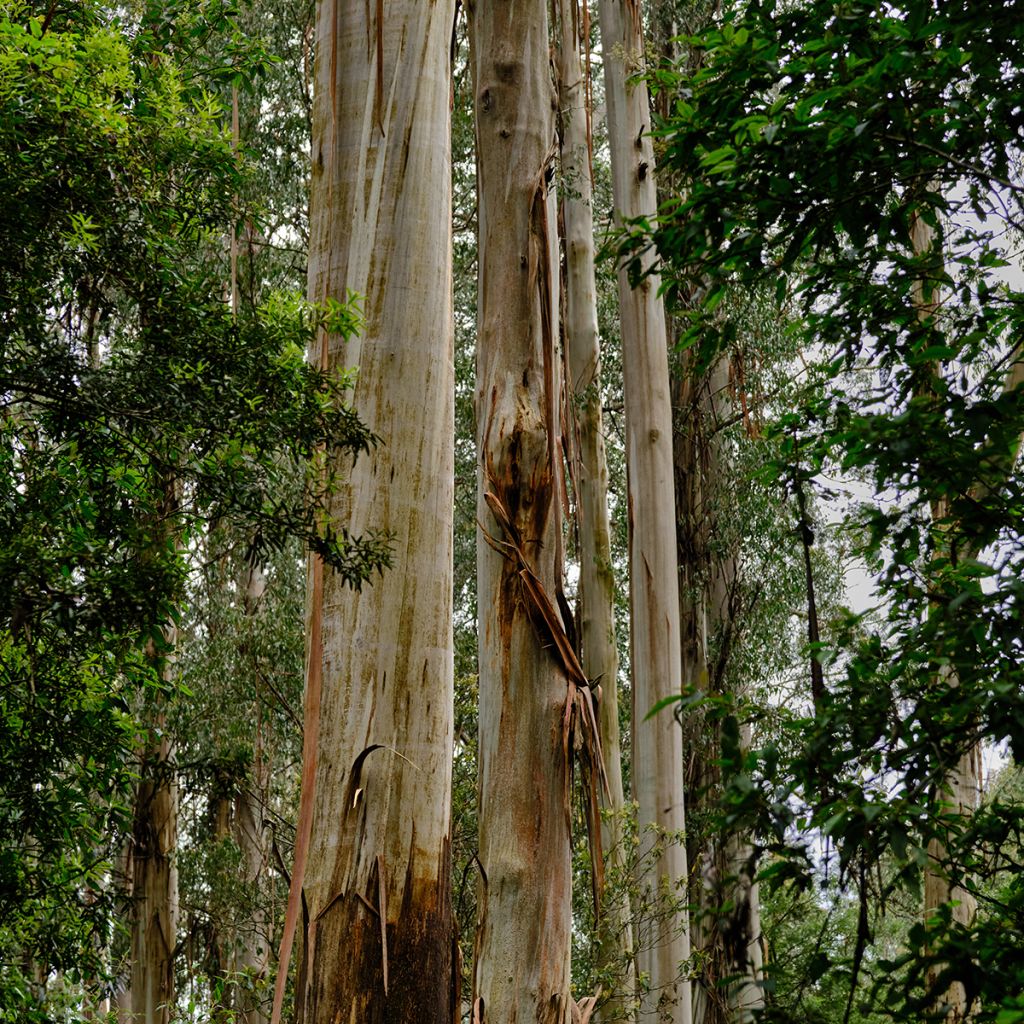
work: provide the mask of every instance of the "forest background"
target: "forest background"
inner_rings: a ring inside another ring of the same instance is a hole
[[[0,1020],[334,1020],[670,1020],[674,1022],[1024,1020],[1024,893],[1021,882],[1021,486],[1017,465],[1023,419],[1020,272],[1023,12],[1018,4],[821,4],[577,3],[313,5],[305,2],[9,3],[0,5],[0,309],[3,490],[0,550]],[[361,662],[371,630],[446,653],[392,681],[395,707],[375,720],[389,676]],[[437,833],[429,918],[416,885],[416,849]],[[498,445],[516,408],[530,412],[515,463]],[[431,641],[405,622],[410,603],[431,617]],[[396,406],[409,431],[383,430],[381,409]],[[520,209],[505,208],[497,181],[515,182]],[[361,217],[337,213],[365,185]],[[362,179],[329,154],[354,152]],[[347,88],[314,85],[329,68]],[[339,840],[332,814],[361,837]]]

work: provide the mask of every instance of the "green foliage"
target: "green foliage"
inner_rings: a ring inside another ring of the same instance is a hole
[[[816,871],[815,836],[827,836],[842,876],[867,899],[867,880],[887,857],[896,866],[878,896],[919,891],[930,841],[945,850],[939,870],[972,889],[999,870],[1018,880],[1009,851],[1023,819],[1020,802],[1001,803],[970,818],[949,805],[948,780],[958,761],[979,743],[1008,741],[1016,758],[1024,751],[1021,654],[1022,486],[1014,469],[1024,420],[1024,391],[1005,387],[1021,335],[1024,297],[1007,276],[1007,231],[1020,230],[1024,188],[1019,178],[1024,11],[1014,2],[995,7],[911,1],[882,8],[863,3],[780,6],[764,2],[730,10],[720,27],[688,42],[701,53],[700,70],[661,69],[653,78],[669,112],[658,132],[663,162],[687,184],[653,222],[637,224],[626,249],[656,245],[669,292],[689,324],[684,340],[705,366],[736,340],[742,327],[731,295],[768,295],[810,368],[805,388],[772,427],[779,449],[764,478],[790,500],[799,528],[807,528],[803,508],[828,476],[865,479],[876,495],[846,514],[846,536],[852,551],[866,562],[876,585],[876,614],[848,612],[809,653],[830,672],[810,714],[787,714],[788,757],[766,747],[728,765],[727,820],[750,823],[773,856],[771,875],[806,888]],[[952,979],[983,1000],[979,1021],[1016,1014],[1023,980],[1009,961],[1022,938],[1018,890],[1010,881],[1002,899],[982,899],[976,925],[958,926],[947,911],[928,923],[909,930],[896,973],[869,956],[873,924],[864,917],[843,962],[829,960],[824,972],[872,971],[889,1014],[900,1020],[921,1020]]]
[[[297,544],[292,544],[253,570],[235,533],[222,526],[206,536],[201,569],[190,586],[189,612],[181,631],[179,669],[190,696],[174,706],[169,726],[176,738],[177,766],[182,801],[181,838],[177,855],[184,934],[189,935],[190,953],[186,983],[194,991],[206,985],[214,1009],[238,1008],[239,961],[247,950],[274,950],[288,891],[280,866],[291,863],[301,741],[305,575]],[[272,976],[244,981],[264,1002]],[[255,853],[254,863],[246,861],[246,853]]]

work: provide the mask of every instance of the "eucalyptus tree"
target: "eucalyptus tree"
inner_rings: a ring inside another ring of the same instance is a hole
[[[648,256],[640,256],[642,275],[634,288],[625,262],[619,268],[619,297],[626,418],[630,529],[630,654],[633,693],[632,764],[634,793],[639,806],[639,826],[646,831],[640,883],[650,911],[638,940],[639,967],[647,976],[649,988],[640,1012],[657,1013],[682,1024],[691,1020],[691,989],[680,967],[690,956],[686,900],[687,863],[682,835],[685,826],[682,735],[671,715],[649,715],[656,706],[677,698],[681,690],[680,612],[677,575],[673,458],[673,435],[666,318],[658,280]],[[615,213],[619,224],[654,215],[657,205],[649,100],[646,81],[635,76],[645,68],[640,5],[634,0],[602,0],[599,8]]]
[[[561,592],[561,520],[557,327],[557,270],[550,255],[558,227],[549,219],[549,183],[553,179],[556,145],[554,117],[555,93],[549,66],[549,27],[546,1],[530,0],[509,6],[482,0],[469,9],[477,143],[479,270],[477,381],[478,539],[480,886],[473,1005],[475,1018],[496,1023],[527,1019],[561,1024],[570,1020],[571,869],[568,730],[574,687],[556,656],[568,647],[555,601]]]
[[[297,1015],[302,1021],[451,1021],[457,1004],[450,897],[450,791],[453,735],[452,620],[453,349],[450,272],[449,48],[455,3],[368,5],[322,0],[317,12],[309,264],[309,296],[342,301],[353,292],[362,295],[365,321],[361,338],[345,346],[344,336],[321,331],[310,351],[311,361],[329,374],[353,363],[360,369],[350,400],[370,429],[386,441],[371,460],[356,466],[332,493],[323,510],[332,530],[343,536],[375,529],[389,538],[395,570],[356,592],[317,558],[310,561],[303,787],[287,930],[295,927],[301,893],[305,931],[297,987]],[[274,1011],[280,1013],[291,932],[286,931]]]
[[[585,76],[579,52],[589,51],[590,15],[573,0],[559,0],[557,16],[558,125],[564,265],[564,355],[570,473],[577,506],[576,534],[580,576],[578,586],[579,643],[583,673],[599,689],[599,721],[602,753],[608,785],[604,803],[608,812],[601,828],[608,865],[624,876],[629,861],[623,822],[626,813],[622,774],[618,693],[619,662],[614,619],[615,586],[608,501],[609,481],[602,412],[601,343],[598,320],[591,154],[592,150],[589,68]],[[629,1011],[635,994],[634,940],[628,891],[607,908],[599,891],[599,959],[613,981],[603,1013],[611,1018]]]

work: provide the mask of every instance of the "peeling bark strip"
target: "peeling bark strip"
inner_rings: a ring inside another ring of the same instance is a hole
[[[308,859],[303,880],[297,853],[294,887],[309,913],[296,999],[301,1024],[451,1023],[459,1010],[452,982],[453,925],[450,902],[450,791],[453,732],[452,557],[454,394],[450,221],[449,40],[455,0],[321,1],[317,9],[309,297],[344,299],[351,290],[365,296],[365,331],[345,348],[336,338],[324,338],[326,368],[360,367],[351,400],[361,419],[387,443],[339,472],[340,482],[326,509],[333,524],[355,533],[381,529],[391,536],[394,568],[356,594],[316,563],[311,566],[308,691],[322,679],[318,713],[307,694],[307,731],[315,730],[304,769],[303,811],[309,815]],[[289,917],[298,919],[299,899],[294,899]],[[317,723],[320,757],[314,757]]]
[[[684,900],[687,869],[685,844],[677,840],[652,845],[651,829],[673,836],[685,829],[681,732],[670,713],[645,717],[656,702],[679,694],[681,686],[681,655],[673,477],[672,424],[665,315],[656,277],[648,277],[633,291],[624,266],[620,267],[618,277],[627,436],[627,471],[629,480],[631,653],[633,680],[633,781],[644,837],[641,894],[650,901]],[[615,213],[620,222],[654,214],[657,206],[647,84],[628,80],[642,64],[643,46],[639,0],[601,0],[599,11],[604,62]],[[689,1024],[691,1017],[690,983],[680,976],[680,966],[690,955],[687,914],[684,909],[656,915],[638,933],[639,967],[650,978],[650,989],[641,1006],[641,1017]]]
[[[481,886],[472,1016],[481,1024],[567,1024],[570,1020],[571,869],[567,797],[569,781],[565,750],[566,679],[562,665],[538,641],[538,627],[565,637],[548,595],[557,595],[560,517],[555,409],[557,284],[548,250],[551,239],[548,184],[555,141],[546,0],[479,0],[470,10],[478,162],[480,259],[477,382],[479,477],[478,592],[479,636],[480,864],[487,884]]]
[[[481,527],[488,544],[514,565],[521,581],[521,598],[527,606],[527,612],[542,647],[550,652],[566,679],[567,693],[564,706],[562,740],[567,785],[565,797],[566,813],[570,811],[568,784],[571,771],[575,736],[579,738],[603,790],[607,791],[595,704],[589,681],[584,673],[559,614],[538,577],[528,562],[519,534],[500,499],[492,492],[485,492],[484,499],[508,540],[497,540]],[[600,865],[600,840],[598,836],[596,851]]]

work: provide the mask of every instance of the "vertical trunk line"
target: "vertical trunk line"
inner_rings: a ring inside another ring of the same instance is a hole
[[[480,673],[480,843],[481,885],[472,1007],[475,1021],[492,1024],[514,1021],[565,1024],[570,1021],[571,855],[567,802],[566,724],[573,712],[565,674],[537,636],[547,630],[551,641],[564,641],[564,631],[548,595],[559,593],[561,505],[556,349],[557,287],[549,248],[554,241],[546,180],[554,142],[553,91],[550,77],[547,0],[517,3],[514,16],[495,0],[482,0],[470,8],[478,161],[480,254],[477,381],[479,476],[478,597]]]
[[[347,3],[325,0],[318,9],[313,181],[311,189],[309,295],[345,301],[350,290],[364,295],[364,330],[345,349],[335,337],[320,352],[329,372],[355,362],[360,370],[349,399],[357,414],[384,443],[354,464],[330,466],[338,481],[325,510],[332,528],[359,535],[376,528],[389,534],[394,568],[355,592],[323,567],[311,566],[317,631],[315,659],[320,674],[319,742],[302,897],[310,919],[297,993],[301,1024],[356,1020],[363,1024],[415,1019],[430,1024],[451,1022],[450,784],[453,720],[452,569],[453,404],[454,400],[450,238],[449,45],[455,0]]]
[[[909,230],[912,255],[924,263],[924,274],[915,281],[912,290],[912,300],[919,323],[926,329],[937,329],[935,322],[940,314],[941,300],[938,283],[943,271],[943,257],[941,240],[923,215],[925,196],[937,190],[937,185],[930,183],[924,188],[924,194],[912,199]],[[948,858],[947,846],[937,837],[929,839],[924,891],[924,919],[926,928],[941,907],[951,905],[952,920],[956,925],[971,926],[978,908],[974,896],[962,887],[951,884],[944,863]],[[948,787],[952,796],[951,817],[967,818],[976,810],[981,790],[980,748],[975,743],[960,758],[955,766],[939,766],[945,770],[942,788]],[[980,1008],[980,1004],[968,1005],[966,989],[961,981],[952,981],[932,1006],[939,1013],[945,1006],[947,1023],[956,1024],[972,1019]],[[947,534],[956,527],[949,520],[950,512],[947,499],[939,498],[931,501],[931,533],[936,553],[948,549]],[[935,397],[935,384],[942,371],[938,362],[928,365],[918,388],[919,393]],[[937,988],[944,965],[936,964],[927,971],[928,988]],[[945,667],[936,674],[936,682],[943,679],[950,686],[960,685],[954,671]]]
[[[630,526],[630,593],[633,688],[633,776],[641,833],[639,881],[647,912],[638,934],[639,966],[650,982],[641,1004],[641,1015],[655,1015],[674,1024],[690,1024],[692,1014],[689,969],[690,947],[686,889],[688,872],[684,839],[683,761],[681,732],[670,712],[646,716],[659,701],[678,695],[682,686],[672,447],[672,420],[665,312],[648,255],[643,269],[648,272],[636,290],[631,290],[625,265],[618,267],[618,285],[622,330]],[[657,202],[647,85],[627,81],[642,62],[644,46],[637,0],[601,0],[599,11],[604,64],[616,223],[656,214]]]
[[[573,449],[570,462],[577,505],[577,531],[580,566],[579,597],[579,643],[583,671],[598,695],[598,718],[607,789],[599,799],[610,813],[607,823],[601,822],[595,805],[590,826],[599,842],[593,846],[592,856],[605,852],[615,889],[606,900],[605,872],[595,873],[595,901],[600,907],[596,936],[600,969],[617,979],[596,1012],[598,1019],[618,1020],[632,1013],[636,995],[635,956],[624,831],[625,810],[618,722],[618,663],[614,618],[614,589],[608,505],[608,473],[603,436],[592,198],[589,11],[584,1],[582,19],[576,0],[558,0],[558,54],[562,204],[565,263],[565,390]],[[580,65],[581,40],[589,59],[585,74]],[[595,792],[591,802],[600,802]]]

